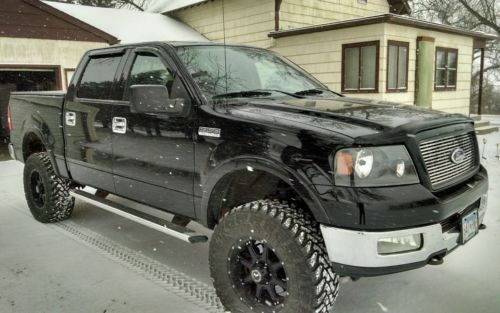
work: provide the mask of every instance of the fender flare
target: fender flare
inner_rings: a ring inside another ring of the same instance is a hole
[[[316,194],[310,186],[310,182],[307,181],[294,170],[274,161],[260,157],[250,156],[242,156],[225,162],[215,169],[211,171],[209,178],[203,187],[204,192],[201,199],[201,203],[196,209],[196,215],[200,223],[210,228],[214,227],[216,222],[212,214],[213,212],[210,207],[210,203],[213,199],[214,190],[219,182],[225,177],[237,171],[244,170],[248,170],[248,167],[268,173],[275,176],[288,183],[307,205],[316,220],[321,223],[329,223],[329,219],[319,199]]]
[[[34,127],[30,127],[24,131],[24,132],[20,149],[21,151],[20,157],[24,163],[25,161],[25,151],[26,141],[29,136],[33,136],[37,138],[41,142],[45,149],[52,164],[52,166],[56,175],[60,176],[61,174],[57,165],[56,159],[51,146],[48,140],[48,136],[44,136],[40,130],[40,129]]]

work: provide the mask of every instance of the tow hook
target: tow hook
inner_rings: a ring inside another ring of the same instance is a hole
[[[444,263],[444,258],[441,256],[435,256],[431,258],[428,263],[430,265],[440,265]]]

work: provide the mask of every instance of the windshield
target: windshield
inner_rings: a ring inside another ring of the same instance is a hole
[[[321,83],[317,82],[291,63],[273,53],[264,50],[244,47],[220,46],[185,46],[178,48],[178,54],[197,84],[209,99],[232,97],[283,97],[291,96],[300,97],[306,90],[306,94],[314,89],[314,94],[322,93],[325,88]]]

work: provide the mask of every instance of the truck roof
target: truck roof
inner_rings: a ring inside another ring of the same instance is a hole
[[[174,47],[189,46],[225,46],[223,45],[234,47],[245,47],[249,48],[262,49],[262,48],[255,47],[247,45],[239,44],[226,44],[218,42],[206,41],[208,42],[200,41],[152,41],[148,42],[144,42],[125,44],[119,44],[101,48],[93,49],[89,51],[98,51],[123,48],[134,47],[148,45],[166,45]]]

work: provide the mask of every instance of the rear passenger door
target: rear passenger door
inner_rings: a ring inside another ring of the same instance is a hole
[[[174,213],[194,218],[193,192],[194,176],[194,116],[191,99],[184,85],[167,55],[161,49],[141,47],[131,52],[125,68],[125,86],[124,101],[129,99],[130,85],[159,85],[166,86],[169,92],[169,98],[182,101],[183,105],[191,107],[187,116],[177,117],[161,113],[136,113],[132,112],[129,105],[116,107],[112,118],[120,121],[125,128],[120,132],[115,132],[113,139],[115,185],[117,194]]]
[[[113,177],[112,124],[113,106],[119,105],[123,91],[119,78],[124,64],[126,49],[109,49],[91,53],[84,58],[80,67],[75,77],[81,77],[78,81],[69,87],[63,115],[67,165],[72,177],[76,182],[111,192],[115,192]]]

